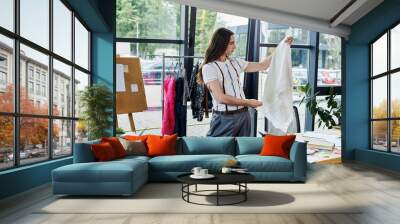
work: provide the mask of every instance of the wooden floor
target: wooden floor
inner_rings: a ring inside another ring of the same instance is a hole
[[[155,224],[159,223],[166,224],[197,224],[216,224],[223,223],[236,224],[241,223],[245,224],[262,223],[302,223],[306,224],[321,223],[359,223],[400,224],[400,174],[394,173],[357,163],[345,163],[343,164],[315,164],[309,172],[308,182],[316,183],[333,192],[345,200],[350,202],[354,201],[363,202],[367,205],[363,208],[361,213],[353,214],[238,214],[125,214],[37,214],[33,213],[37,208],[53,200],[54,200],[48,185],[0,202],[0,223],[27,223],[31,224],[68,223],[82,223],[87,224],[91,223],[122,224],[136,223],[141,224]]]

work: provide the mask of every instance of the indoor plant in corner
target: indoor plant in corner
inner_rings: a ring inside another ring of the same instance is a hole
[[[304,86],[300,86],[300,91],[306,95],[301,99],[300,106],[304,102],[306,103],[306,107],[313,117],[318,114],[319,118],[317,122],[319,128],[322,124],[329,129],[340,126],[342,109],[340,102],[338,102],[336,98],[336,93],[335,95],[333,89],[331,86],[329,95],[324,97],[327,103],[326,109],[318,104],[317,98],[318,92],[312,94],[311,87],[309,83]]]
[[[80,94],[80,103],[79,105],[82,109],[82,113],[81,118],[87,126],[88,132],[88,136],[89,140],[97,139],[102,137],[109,136],[111,133],[107,130],[110,130],[112,126],[112,93],[109,88],[104,85],[100,84],[96,84],[86,87]]]

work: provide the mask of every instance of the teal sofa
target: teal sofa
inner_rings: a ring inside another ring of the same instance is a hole
[[[96,162],[89,145],[99,142],[95,141],[75,144],[74,163],[52,170],[52,185],[54,194],[81,195],[132,195],[143,185],[148,182],[176,181],[176,177],[181,174],[190,172],[193,167],[199,166],[208,169],[212,172],[219,172],[228,160],[236,160],[241,167],[246,169],[256,177],[256,181],[263,182],[304,182],[306,178],[307,163],[306,158],[306,143],[294,142],[290,152],[290,159],[273,156],[258,156],[263,145],[263,139],[256,137],[182,137],[177,140],[177,155],[152,157],[140,156],[128,156],[121,159],[105,162]]]

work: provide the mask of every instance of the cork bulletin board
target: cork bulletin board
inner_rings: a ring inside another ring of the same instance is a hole
[[[140,63],[140,59],[137,57],[123,56],[117,56],[116,59],[116,111],[117,114],[128,114],[136,112],[141,112],[147,109],[147,104],[144,86]]]

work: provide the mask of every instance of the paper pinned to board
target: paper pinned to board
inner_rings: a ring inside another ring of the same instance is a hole
[[[124,69],[124,65],[122,64],[117,64],[116,67],[116,92],[124,92],[126,91],[125,86]]]
[[[131,92],[135,93],[140,91],[139,90],[139,89],[137,84],[131,84]]]

